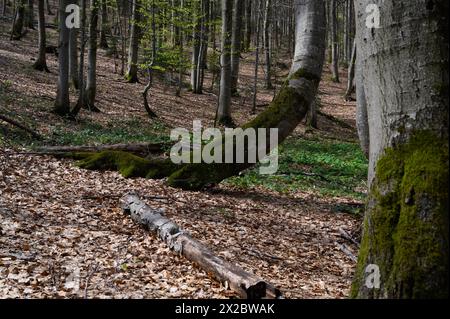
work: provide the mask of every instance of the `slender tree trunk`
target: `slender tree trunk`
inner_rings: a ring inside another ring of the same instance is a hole
[[[138,0],[133,0],[132,15],[132,20],[130,35],[129,53],[128,58],[128,68],[127,73],[125,77],[129,83],[134,83],[138,82],[138,54],[141,30],[138,24],[141,19],[141,15],[139,12],[138,4]]]
[[[270,40],[270,34],[271,16],[271,12],[272,0],[265,0],[264,26],[264,42],[265,64],[265,85],[266,89],[272,89],[273,87],[271,80],[271,63]]]
[[[59,68],[59,72],[57,90],[57,94],[54,107],[54,112],[60,115],[66,115],[70,113],[69,84],[69,43],[70,33],[67,27],[65,22],[68,14],[65,9],[71,2],[71,0],[60,0],[59,11],[59,52],[58,56]]]
[[[81,42],[80,47],[80,55],[78,75],[78,82],[79,88],[77,104],[71,112],[71,118],[75,118],[81,109],[84,108],[85,101],[84,94],[85,89],[84,80],[84,56],[85,52],[86,24],[86,0],[81,0],[80,17],[81,21],[80,22],[80,35],[81,33],[80,42]]]
[[[369,175],[368,181],[369,191],[361,244],[355,278],[351,296],[359,298],[448,298],[449,278],[449,210],[448,199],[449,167],[448,121],[449,115],[448,87],[449,83],[448,1],[402,0],[395,1],[369,0],[357,0],[356,4],[358,64],[363,65],[363,84],[366,97],[369,122],[370,146]],[[369,4],[376,4],[382,14],[380,29],[369,29],[366,24],[366,9]]]
[[[337,0],[331,0],[331,17],[330,15],[331,21],[330,20],[331,30],[331,47],[332,55],[332,73],[333,81],[336,82],[340,82],[339,75],[339,57],[338,48],[337,25]]]
[[[244,50],[247,52],[250,51],[251,40],[252,32],[252,0],[246,0],[246,6],[245,15],[246,13],[245,20],[246,24],[245,33]]]
[[[108,11],[107,13],[107,0],[101,0],[101,23],[100,40],[99,47],[102,49],[108,49],[107,35],[109,34]]]
[[[70,29],[69,53],[69,71],[70,81],[73,86],[77,89],[79,88],[78,77],[78,30],[79,29],[75,28]]]
[[[255,65],[254,69],[253,88],[252,114],[256,113],[257,94],[257,90],[258,74],[259,69],[260,47],[260,29],[261,31],[260,15],[262,10],[262,6],[263,2],[259,0],[259,7],[255,10],[256,28],[256,39],[255,48],[256,46],[255,55]]]
[[[51,11],[51,7],[49,1],[50,0],[45,0],[46,4],[47,12],[48,15],[53,15],[55,14]]]
[[[45,6],[44,0],[38,0],[38,19],[39,41],[39,48],[38,57],[34,64],[33,63],[33,68],[40,71],[44,71],[49,72],[46,62],[46,41],[45,18],[45,11],[44,4]]]
[[[23,35],[23,30],[25,15],[26,0],[19,0],[17,4],[17,6],[12,28],[11,35],[11,40],[20,40]]]
[[[353,44],[353,50],[352,48],[351,58],[348,71],[348,76],[347,89],[345,94],[345,98],[346,102],[351,100],[351,96],[355,89],[355,78],[356,58],[357,52],[356,43],[356,39]]]
[[[199,69],[198,68],[199,60],[199,56],[201,41],[201,16],[202,0],[193,2],[194,25],[192,34],[193,40],[192,54],[191,65],[191,87],[194,94],[200,94],[197,86]]]
[[[232,24],[232,20],[233,0],[222,0],[222,44],[221,51],[222,49],[221,60],[221,74],[220,89],[217,122],[227,126],[233,123],[231,115],[231,46]]]
[[[241,49],[242,19],[242,15],[244,8],[244,0],[234,0],[233,16],[232,27],[232,41],[231,64],[231,75],[232,79],[231,84],[231,93],[236,95],[238,88],[239,69],[240,63]]]
[[[91,0],[90,5],[90,15],[89,34],[88,57],[88,62],[87,75],[85,97],[85,107],[92,111],[98,112],[100,110],[95,106],[96,88],[96,76],[97,54],[97,35],[98,13],[98,0]]]
[[[27,6],[25,18],[25,26],[30,29],[35,29],[34,26],[34,0],[27,0]]]

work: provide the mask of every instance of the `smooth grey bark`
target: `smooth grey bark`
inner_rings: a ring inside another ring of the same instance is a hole
[[[26,0],[19,0],[17,4],[16,12],[14,17],[12,29],[11,34],[11,40],[20,40],[23,35],[23,29],[25,17],[25,14]]]
[[[78,30],[77,28],[73,28],[71,29],[70,29],[69,52],[69,75],[71,84],[77,89],[79,88],[78,81],[78,46]]]
[[[100,111],[95,105],[96,89],[96,77],[97,55],[97,36],[98,14],[98,0],[90,0],[90,15],[89,32],[88,51],[87,74],[85,93],[85,107],[92,111]]]
[[[363,85],[367,103],[370,143],[369,175],[368,179],[369,193],[357,269],[352,289],[352,298],[448,298],[449,272],[448,262],[449,242],[449,215],[448,196],[449,168],[448,121],[449,115],[448,84],[448,17],[449,1],[403,0],[392,1],[372,0],[356,0],[358,62],[363,65]],[[376,4],[381,13],[381,28],[368,28],[366,24],[366,8],[371,3]],[[380,273],[380,289],[369,289],[366,284],[366,270],[369,265],[377,265]]]
[[[263,35],[265,60],[265,85],[266,89],[272,89],[273,87],[271,80],[271,65],[272,61],[271,61],[270,38],[271,15],[271,10],[272,2],[271,0],[265,0],[264,23],[263,27],[264,31]]]
[[[58,53],[59,70],[57,90],[57,94],[54,107],[54,112],[60,115],[66,115],[70,113],[69,83],[69,43],[70,33],[67,27],[65,22],[68,14],[65,9],[71,2],[71,0],[60,0],[59,13],[59,55]]]
[[[330,22],[331,32],[330,36],[331,40],[331,56],[332,60],[331,64],[333,81],[336,82],[340,82],[339,75],[339,55],[338,48],[337,25],[337,0],[331,0],[330,11]]]
[[[232,41],[231,64],[231,75],[232,79],[231,84],[231,90],[232,94],[237,93],[239,73],[240,60],[241,52],[241,40],[242,28],[243,16],[244,4],[245,4],[243,0],[234,0],[233,10],[232,35]]]
[[[49,72],[46,62],[46,41],[45,18],[45,11],[44,4],[45,6],[44,0],[38,0],[38,30],[39,34],[38,47],[39,45],[38,57],[34,64],[33,63],[33,68],[40,71],[44,71]]]
[[[139,25],[141,19],[141,15],[139,11],[138,0],[133,0],[132,7],[132,21],[130,35],[130,39],[128,57],[128,64],[127,68],[128,68],[125,78],[130,83],[134,83],[138,82],[138,55],[141,29]]]
[[[231,108],[231,47],[232,25],[232,18],[233,0],[222,0],[222,31],[221,36],[222,42],[221,51],[222,49],[221,58],[221,74],[220,87],[219,102],[217,116],[217,122],[226,125],[232,125]]]
[[[194,25],[192,34],[193,38],[192,54],[191,63],[191,86],[193,93],[197,94],[201,93],[198,87],[199,67],[200,49],[202,38],[201,40],[202,34],[202,20],[201,15],[204,13],[202,12],[203,6],[203,1],[193,2]]]

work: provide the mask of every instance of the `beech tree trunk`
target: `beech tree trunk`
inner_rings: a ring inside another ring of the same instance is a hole
[[[271,16],[271,12],[272,0],[266,0],[265,4],[264,21],[264,27],[263,25],[264,33],[264,42],[265,64],[265,85],[266,89],[272,89],[273,87],[271,80],[271,61],[270,38],[270,34]]]
[[[352,93],[355,91],[355,78],[356,60],[357,50],[356,45],[356,41],[354,41],[351,56],[350,62],[349,63],[348,74],[347,89],[344,97],[346,101],[350,101]]]
[[[79,79],[78,68],[78,30],[77,28],[74,28],[70,29],[69,52],[69,71],[70,81],[74,88],[77,89],[79,88],[79,82],[78,84]]]
[[[56,100],[55,101],[54,112],[60,115],[68,115],[70,112],[69,85],[69,44],[70,32],[66,25],[65,21],[68,15],[65,9],[71,2],[71,0],[60,0],[59,13],[59,51],[58,55],[59,69],[57,92]]]
[[[97,55],[97,35],[98,13],[98,0],[91,0],[90,5],[90,14],[89,35],[88,54],[87,77],[86,81],[85,98],[85,103],[84,107],[92,111],[100,111],[95,105],[96,89],[96,77]]]
[[[234,0],[233,12],[232,33],[232,41],[231,64],[231,93],[236,95],[238,86],[239,70],[241,50],[242,19],[243,15],[244,5],[244,0]]]
[[[138,4],[138,0],[133,0],[132,9],[132,21],[130,35],[130,39],[128,59],[128,69],[125,78],[130,83],[134,83],[138,82],[138,56],[140,37],[141,30],[138,24],[140,22],[141,16],[139,12]]]
[[[339,53],[338,48],[337,25],[337,0],[331,0],[331,5],[330,9],[331,13],[330,17],[331,35],[331,48],[332,66],[331,64],[332,70],[332,81],[340,83],[339,72]]]
[[[46,41],[45,18],[45,10],[44,6],[45,6],[44,0],[38,0],[38,22],[39,38],[38,43],[39,46],[38,57],[34,64],[33,63],[33,68],[40,71],[44,71],[49,72],[46,62]]]
[[[19,0],[17,4],[17,6],[12,28],[11,35],[11,39],[14,40],[20,40],[23,35],[23,30],[25,15],[26,0]]]
[[[108,49],[107,35],[109,34],[109,27],[108,18],[107,5],[106,0],[101,0],[101,23],[100,40],[99,47],[103,49]]]
[[[357,268],[351,296],[359,298],[448,298],[449,276],[448,257],[449,251],[448,160],[448,119],[449,113],[448,90],[448,1],[404,0],[391,1],[375,0],[356,0],[358,61],[363,65],[363,77],[362,82],[367,102],[370,142],[369,185],[369,195]],[[382,14],[380,29],[371,29],[366,26],[366,9],[369,4],[376,4]],[[374,273],[373,269],[379,269],[379,288],[374,290],[374,279],[366,277]]]
[[[209,274],[222,283],[228,286],[241,297],[249,299],[274,298],[281,298],[281,292],[271,284],[244,270],[238,266],[234,265],[216,256],[205,246],[193,238],[173,222],[164,216],[164,211],[151,208],[141,201],[137,195],[130,194],[124,196],[121,200],[121,205],[124,212],[130,215],[133,220],[158,236],[171,249],[177,254],[182,255],[189,260],[195,263]]]
[[[221,72],[220,89],[217,121],[221,124],[228,126],[232,125],[233,121],[231,115],[231,83],[232,79],[231,70],[231,48],[232,26],[232,18],[233,0],[222,0],[222,51],[220,63],[221,63]]]

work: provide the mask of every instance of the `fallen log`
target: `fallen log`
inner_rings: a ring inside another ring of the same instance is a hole
[[[67,146],[45,146],[37,148],[37,152],[42,153],[48,155],[56,155],[64,153],[74,153],[78,152],[87,153],[93,152],[114,151],[122,151],[142,155],[147,155],[151,153],[163,153],[165,148],[167,145],[163,143],[135,143],[131,144],[122,144],[100,145]]]
[[[163,241],[167,244],[170,249],[195,263],[216,279],[237,293],[240,297],[249,299],[276,298],[281,298],[281,292],[277,288],[243,269],[216,256],[205,246],[193,238],[176,224],[164,216],[164,211],[157,209],[153,209],[140,200],[138,196],[134,194],[128,194],[121,198],[121,206],[125,213],[130,215],[133,220],[143,226],[148,230],[156,234]]]
[[[1,120],[19,128],[22,130],[26,131],[28,133],[36,139],[41,140],[43,139],[41,135],[31,129],[20,123],[10,118],[0,114],[0,120]]]

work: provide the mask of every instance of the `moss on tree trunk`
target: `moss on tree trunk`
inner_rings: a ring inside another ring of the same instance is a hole
[[[351,294],[355,298],[448,298],[448,230],[448,141],[441,138],[427,131],[422,131],[414,134],[407,143],[388,149],[377,163],[376,176],[369,196],[363,234],[356,275]],[[376,264],[380,270],[380,289],[371,289],[366,286],[366,267],[370,264]]]

